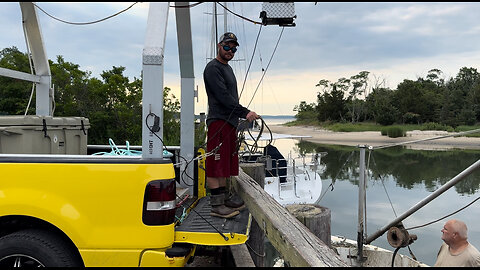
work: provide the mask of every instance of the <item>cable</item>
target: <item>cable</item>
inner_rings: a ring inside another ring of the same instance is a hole
[[[397,215],[392,202],[388,193],[384,184],[384,180],[382,176],[379,173],[378,176],[380,179],[385,192],[390,204],[392,209],[395,216],[396,218],[397,216]],[[377,165],[373,155],[372,156],[372,160],[375,167],[378,168],[378,165]]]
[[[90,22],[71,22],[60,19],[53,16],[48,13],[36,4],[34,3],[32,4],[48,16],[56,20],[67,24],[78,25],[86,25],[98,23],[106,20],[116,16],[126,11],[138,3],[140,2],[135,2],[127,8],[105,18]]]
[[[285,28],[286,27],[282,27],[282,30],[280,34],[278,39],[271,57],[267,65],[267,66],[264,71],[261,78],[253,95],[252,98],[247,106],[248,107],[249,107],[254,98],[259,87],[261,83],[262,82],[265,75],[272,60],[277,48],[283,33],[283,32]]]
[[[28,37],[26,34],[25,24],[24,22],[22,23],[23,27],[25,40],[27,52],[27,56],[28,56],[30,70],[32,75],[34,74],[33,69],[32,61],[31,56],[30,49],[28,41]],[[27,106],[25,110],[24,116],[26,116],[32,100],[35,87],[36,83],[32,83],[32,87],[28,103],[27,102]]]
[[[251,22],[255,24],[263,24],[260,22],[254,21],[250,19],[236,13],[230,10],[222,4],[219,2],[215,2],[224,8],[226,10],[234,15],[243,19],[247,21]]]
[[[190,207],[193,205],[193,202],[191,203],[187,209],[190,209],[199,216],[209,225],[213,228],[223,237],[225,241],[227,241],[229,240],[227,236],[226,236],[218,229],[205,218],[201,215],[193,208]],[[176,196],[180,199],[182,199],[177,193]]]
[[[401,247],[397,247],[394,252],[392,258],[391,267],[394,267],[394,260],[397,253]]]
[[[355,152],[356,151],[351,151],[350,155],[348,157],[342,166],[338,171],[334,178],[332,178],[332,180],[330,184],[327,188],[325,191],[315,203],[315,204],[319,204],[319,203],[327,192],[330,191],[333,191],[334,189],[334,184],[336,180],[341,172],[342,168],[343,169]],[[329,187],[331,187],[331,190],[329,189],[328,188]]]
[[[452,213],[438,219],[428,223],[421,225],[408,228],[405,230],[411,230],[423,227],[430,225],[439,221],[455,214],[463,210],[468,207],[474,203],[478,200],[480,199],[480,197],[477,198],[465,206],[457,210]]]
[[[261,31],[262,27],[262,25],[260,25],[259,31],[257,35],[253,50],[252,56],[247,70],[245,76],[244,81],[242,87],[242,89],[240,93],[239,98],[239,100],[243,92],[249,71],[252,64],[253,60],[256,50],[257,45]]]
[[[176,8],[191,8],[203,3],[205,2],[198,2],[193,4],[182,6],[178,6],[172,5],[174,6],[170,5],[169,7]]]

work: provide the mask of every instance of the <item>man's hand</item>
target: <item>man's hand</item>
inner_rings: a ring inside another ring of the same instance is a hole
[[[261,117],[258,115],[253,111],[251,111],[247,114],[246,119],[250,122],[251,122],[255,120],[255,119],[259,119]]]

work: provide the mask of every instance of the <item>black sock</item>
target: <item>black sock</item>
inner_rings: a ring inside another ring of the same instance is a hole
[[[225,193],[225,187],[218,187],[220,188],[210,189],[211,195],[218,195],[224,193]]]

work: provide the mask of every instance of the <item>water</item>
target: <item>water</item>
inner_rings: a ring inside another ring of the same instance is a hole
[[[262,118],[266,123],[269,126],[281,124],[283,124],[287,122],[294,121],[296,117],[292,116],[288,116],[280,115],[278,116],[262,115]]]
[[[375,150],[370,156],[366,193],[367,217],[366,229],[369,236],[422,200],[480,158],[480,151],[473,150],[426,151],[405,149],[401,147]],[[331,227],[332,235],[340,235],[356,241],[357,235],[358,207],[358,175],[359,149],[355,147],[316,144],[292,139],[278,140],[273,144],[286,156],[290,152],[294,155],[327,151],[328,155],[321,160],[327,166],[322,175],[324,197],[317,203],[331,210]],[[480,249],[480,214],[480,202],[477,201],[466,209],[445,219],[425,227],[408,231],[412,234],[416,234],[419,238],[410,247],[417,259],[429,265],[434,265],[438,251],[442,243],[440,230],[448,219],[453,218],[463,220],[468,226],[468,241]],[[479,196],[480,170],[467,178],[403,221],[406,228],[424,224],[436,220],[465,206]],[[393,251],[384,235],[370,243]],[[273,247],[267,243],[267,265],[272,265],[271,258],[275,257]],[[399,252],[409,256],[408,249],[402,248]],[[367,151],[367,162],[369,156]]]

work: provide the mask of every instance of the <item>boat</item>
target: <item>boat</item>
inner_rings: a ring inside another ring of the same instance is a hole
[[[322,190],[322,181],[320,175],[325,168],[321,163],[321,158],[327,154],[327,152],[316,153],[311,155],[310,157],[302,156],[293,157],[289,152],[286,159],[271,142],[280,139],[296,139],[309,137],[295,135],[270,133],[265,135],[258,126],[249,130],[244,139],[245,144],[243,150],[239,152],[241,162],[257,162],[265,164],[265,175],[264,190],[283,206],[291,204],[313,204],[320,198]],[[253,149],[248,146],[248,142],[254,142]],[[261,142],[264,142],[265,146],[260,146]],[[258,148],[263,148],[263,151],[259,151]],[[311,159],[308,163],[305,160]]]

